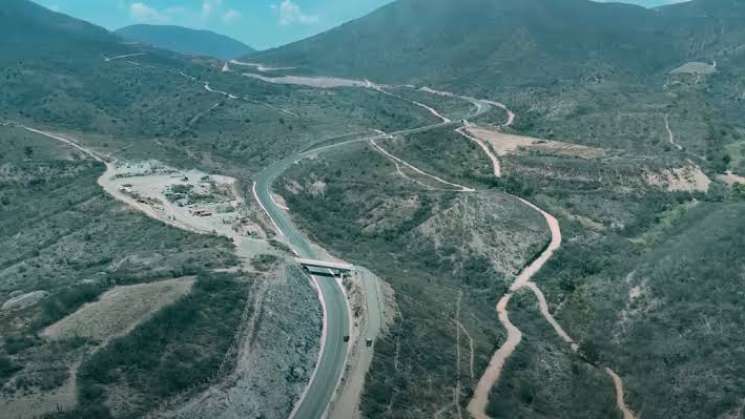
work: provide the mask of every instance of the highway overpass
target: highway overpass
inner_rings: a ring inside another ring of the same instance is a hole
[[[331,271],[336,274],[346,273],[355,271],[355,267],[353,265],[342,263],[331,262],[313,259],[301,258],[296,258],[296,262],[306,268],[309,272],[314,273],[327,274]]]

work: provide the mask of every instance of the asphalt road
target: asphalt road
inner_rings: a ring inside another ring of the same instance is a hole
[[[315,372],[300,403],[295,407],[294,414],[290,419],[320,419],[324,417],[327,407],[333,396],[344,369],[347,352],[347,344],[343,342],[343,336],[349,334],[350,326],[346,298],[342,290],[335,280],[327,277],[316,277],[316,281],[325,303],[326,322],[326,335]],[[255,197],[272,219],[276,227],[299,257],[313,259],[320,258],[309,241],[291,220],[288,213],[276,206],[271,197],[272,183],[296,162],[334,148],[360,142],[383,139],[392,136],[409,135],[439,128],[463,125],[458,122],[442,122],[436,124],[384,134],[361,136],[357,138],[340,137],[337,143],[332,140],[323,141],[324,145],[301,152],[277,162],[266,168],[255,177]],[[490,105],[480,102],[471,118],[489,111]]]

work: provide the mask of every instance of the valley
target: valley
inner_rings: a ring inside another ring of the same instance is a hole
[[[362,17],[305,39],[261,52],[216,33],[159,25],[138,25],[113,32],[24,0],[11,0],[0,14],[0,389],[0,418],[398,418],[739,418],[745,389],[741,335],[745,197],[745,127],[742,122],[745,8],[733,0],[696,0],[655,8],[580,0],[396,0]],[[341,263],[323,270],[308,260]],[[226,11],[229,0],[209,6]]]

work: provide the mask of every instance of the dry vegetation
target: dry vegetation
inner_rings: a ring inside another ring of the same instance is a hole
[[[545,223],[539,214],[527,211],[515,199],[495,191],[468,193],[431,191],[399,175],[393,163],[367,146],[360,145],[325,154],[316,159],[294,167],[283,180],[283,195],[302,226],[324,246],[337,252],[345,259],[367,267],[393,287],[399,314],[385,336],[377,341],[372,367],[363,396],[362,413],[371,417],[432,417],[435,412],[452,403],[455,392],[460,400],[466,400],[474,382],[466,367],[470,362],[471,345],[466,333],[473,339],[474,371],[481,371],[489,360],[495,342],[501,338],[494,309],[497,297],[507,286],[515,270],[539,252],[548,239]],[[319,181],[325,182],[323,192],[312,186]],[[456,135],[460,142],[471,150],[466,140]],[[459,294],[462,299],[460,312],[456,308]],[[458,340],[456,330],[466,330]]]
[[[126,334],[143,321],[164,307],[172,304],[190,291],[194,283],[195,278],[180,278],[150,283],[115,287],[104,293],[95,301],[84,305],[72,314],[49,326],[41,332],[40,336],[52,339],[68,339],[80,337],[99,342],[105,342],[112,338]]]

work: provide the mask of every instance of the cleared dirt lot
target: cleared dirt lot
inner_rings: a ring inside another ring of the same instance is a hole
[[[649,173],[646,176],[646,182],[651,186],[656,186],[664,188],[668,191],[673,192],[683,191],[686,192],[692,192],[697,191],[704,192],[708,191],[711,181],[700,167],[690,162],[684,166],[679,168],[668,169],[661,172]]]
[[[163,307],[172,303],[188,293],[194,283],[194,277],[187,277],[150,283],[116,287],[105,293],[96,301],[85,305],[77,311],[45,329],[40,335],[54,339],[78,337],[84,337],[102,341],[108,340],[112,337],[125,334],[142,321]]]
[[[602,149],[557,141],[545,140],[531,137],[509,134],[496,130],[485,129],[475,126],[470,126],[466,128],[466,132],[470,135],[486,142],[494,151],[498,156],[503,156],[516,153],[521,150],[542,152],[542,153],[565,156],[573,156],[583,158],[596,158],[601,157],[606,154]]]

